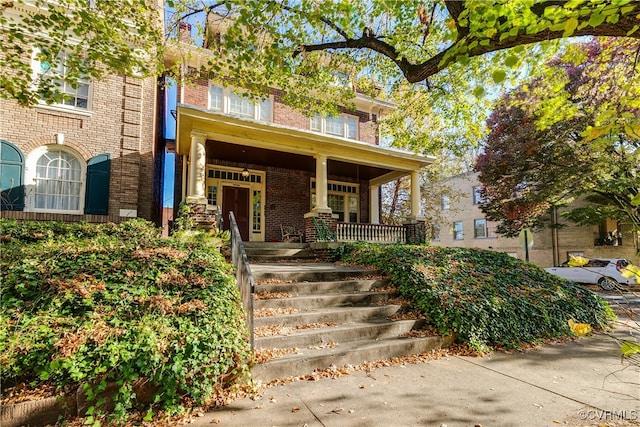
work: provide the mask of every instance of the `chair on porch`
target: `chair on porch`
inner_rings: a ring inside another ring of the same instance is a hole
[[[303,232],[296,229],[295,226],[285,225],[280,226],[281,230],[282,240],[284,242],[290,242],[299,241],[301,244],[303,241]]]

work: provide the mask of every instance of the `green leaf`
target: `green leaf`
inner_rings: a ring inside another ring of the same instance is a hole
[[[515,55],[511,55],[506,58],[504,62],[507,67],[513,68],[518,63],[518,59]]]
[[[578,19],[574,17],[572,17],[565,22],[564,29],[563,37],[568,37],[572,35],[577,27],[579,23]]]
[[[601,14],[595,13],[594,13],[590,16],[589,23],[592,27],[596,27],[600,25],[605,21],[606,17],[606,16]]]
[[[502,70],[495,70],[492,74],[493,81],[496,83],[500,83],[505,80],[506,76],[506,73]]]
[[[629,36],[630,36],[637,31],[640,27],[638,25],[634,25],[630,31],[628,31],[626,35]]]
[[[622,354],[624,357],[628,357],[634,354],[636,354],[640,353],[640,345],[636,343],[629,341],[625,341],[620,345]]]
[[[483,87],[481,86],[476,86],[473,91],[473,95],[478,98],[482,97],[484,95],[485,91]]]

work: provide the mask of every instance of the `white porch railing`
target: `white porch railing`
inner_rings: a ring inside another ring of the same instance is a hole
[[[403,243],[407,242],[406,235],[406,230],[404,226],[387,225],[379,224],[351,223],[337,223],[336,238],[338,242],[355,242],[360,241],[362,242],[388,244]]]

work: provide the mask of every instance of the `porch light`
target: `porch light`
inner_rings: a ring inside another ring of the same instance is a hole
[[[247,178],[248,178],[250,174],[249,170],[245,167],[242,171],[241,173],[242,177]]]

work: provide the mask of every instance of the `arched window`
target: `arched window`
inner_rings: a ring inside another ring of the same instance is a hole
[[[84,173],[81,161],[71,154],[60,149],[48,150],[39,157],[37,161],[34,179],[34,209],[40,209],[62,211],[79,211],[81,207],[81,198],[83,186],[83,177]]]
[[[26,175],[27,195],[28,199],[27,204],[29,210],[66,213],[81,213],[84,205],[84,183],[86,175],[86,163],[76,152],[67,147],[55,145],[40,147],[30,154],[28,158]]]

